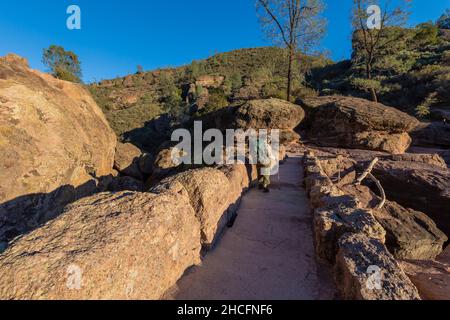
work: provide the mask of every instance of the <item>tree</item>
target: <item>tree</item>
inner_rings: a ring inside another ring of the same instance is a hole
[[[401,0],[399,5],[391,9],[392,0],[384,0],[385,4],[382,10],[379,1],[371,0],[354,0],[352,23],[354,30],[354,42],[358,42],[357,39],[361,38],[362,49],[361,62],[365,68],[366,84],[375,83],[373,76],[375,62],[389,51],[389,47],[396,43],[403,34],[400,32],[395,32],[391,35],[387,34],[390,28],[396,26],[403,26],[407,21],[409,14],[408,8],[411,0]],[[375,85],[368,87],[373,101],[378,102],[377,89]],[[380,8],[380,12],[376,12],[375,8]],[[369,22],[375,22],[372,26]]]
[[[316,44],[324,33],[326,22],[318,15],[323,11],[324,7],[321,0],[257,0],[257,11],[259,15],[261,23],[266,32],[268,37],[276,43],[286,47],[288,53],[287,88],[287,101],[291,99],[293,75],[293,65],[295,60],[296,54],[299,50],[305,53]]]
[[[47,66],[49,70],[56,78],[68,81],[80,83],[82,75],[81,68],[81,64],[78,57],[75,53],[71,51],[67,51],[61,46],[52,45],[43,51],[43,58],[42,60],[43,64]]]

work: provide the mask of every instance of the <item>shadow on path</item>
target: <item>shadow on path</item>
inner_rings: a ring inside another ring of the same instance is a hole
[[[205,256],[202,266],[191,268],[179,282],[171,294],[171,298],[183,300],[211,299],[236,300],[246,299],[251,300],[281,299],[294,300],[300,299],[304,300],[333,299],[335,290],[329,273],[316,264],[314,252],[312,226],[312,218],[307,197],[302,187],[302,169],[301,158],[295,156],[288,159],[281,169],[279,182],[275,176],[271,194],[265,194],[256,189],[249,191],[243,198],[234,227],[226,231],[216,248]]]

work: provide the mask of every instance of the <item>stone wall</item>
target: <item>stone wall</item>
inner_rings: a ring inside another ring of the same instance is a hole
[[[413,300],[420,299],[418,291],[385,245],[386,232],[374,216],[371,210],[365,209],[357,197],[345,193],[335,185],[325,173],[318,158],[311,152],[306,152],[304,157],[305,173],[305,186],[310,199],[312,209],[314,213],[314,229],[316,253],[318,260],[329,265],[333,270],[335,281],[342,298],[346,299],[369,300]]]

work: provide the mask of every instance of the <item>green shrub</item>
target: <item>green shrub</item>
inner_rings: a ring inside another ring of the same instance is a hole
[[[82,74],[81,69],[81,63],[78,57],[75,53],[71,51],[67,51],[61,46],[52,45],[48,48],[43,50],[43,54],[42,61],[45,66],[47,66],[54,76],[59,79],[74,82],[80,83]]]
[[[293,93],[292,93],[295,98],[303,98],[316,97],[318,96],[318,92],[315,89],[303,86],[301,86],[293,91]]]

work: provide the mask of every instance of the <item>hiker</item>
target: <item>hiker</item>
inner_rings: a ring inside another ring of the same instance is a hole
[[[257,146],[257,153],[258,159],[257,163],[259,189],[264,190],[265,194],[270,192],[269,188],[271,183],[270,178],[272,169],[275,165],[276,159],[273,153],[272,147],[266,136],[258,137]]]

